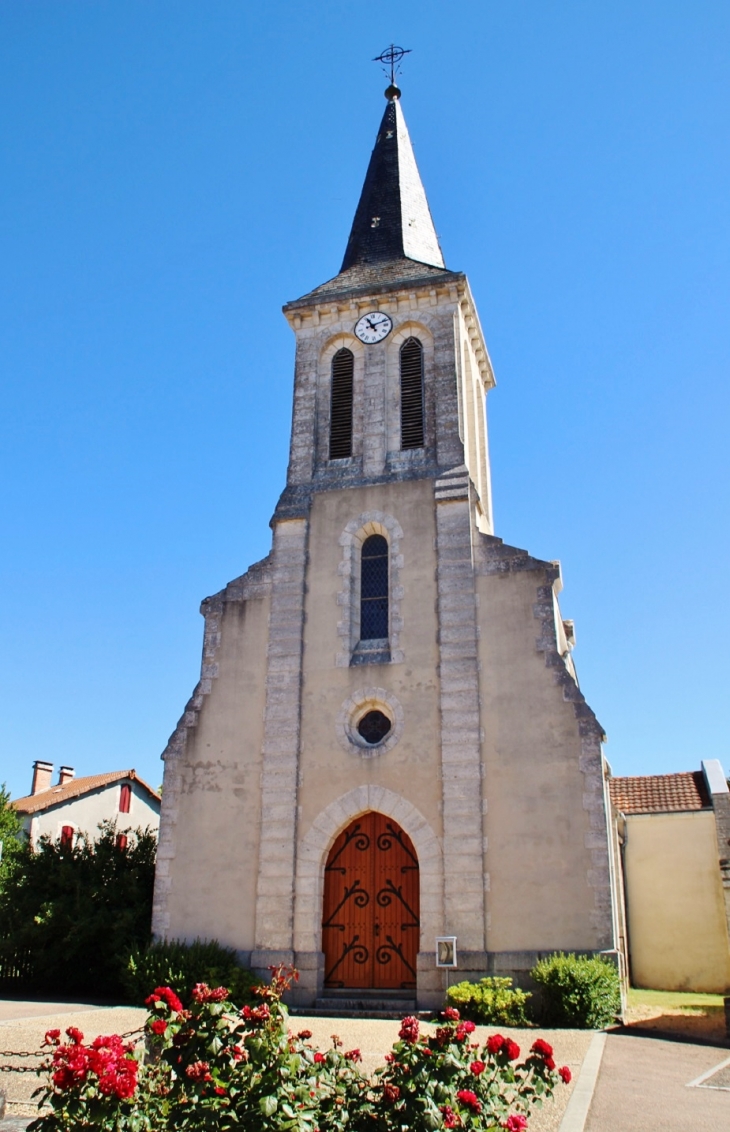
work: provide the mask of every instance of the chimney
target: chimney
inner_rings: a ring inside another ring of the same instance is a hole
[[[33,765],[33,777],[31,794],[34,795],[50,789],[53,770],[53,764],[42,760],[36,760]]]
[[[58,785],[63,786],[74,778],[75,772],[73,767],[65,766],[60,766]]]

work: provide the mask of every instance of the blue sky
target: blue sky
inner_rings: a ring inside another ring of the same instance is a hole
[[[384,77],[370,60],[392,40],[413,49],[402,74],[403,105],[448,267],[468,272],[498,377],[489,412],[497,534],[564,567],[563,615],[577,621],[576,661],[584,692],[609,735],[607,754],[616,774],[694,769],[704,757],[728,759],[728,464],[730,257],[730,6],[712,0],[579,2],[393,0],[388,6],[239,0],[6,0],[0,7],[0,329],[2,505],[2,682],[4,701],[0,773],[15,795],[27,793],[34,758],[73,765],[79,774],[133,766],[155,786],[162,778],[161,752],[197,679],[202,632],[198,603],[269,551],[269,517],[285,480],[294,346],[280,306],[337,273],[382,109]]]

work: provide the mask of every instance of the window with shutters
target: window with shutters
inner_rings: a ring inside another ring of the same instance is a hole
[[[343,348],[336,352],[332,359],[331,374],[331,401],[329,459],[349,458],[352,454],[353,403],[354,355],[349,349]]]
[[[423,448],[424,444],[424,406],[423,383],[423,347],[418,339],[411,337],[402,346],[400,352],[401,433],[401,449]]]
[[[388,624],[388,562],[389,550],[386,538],[376,534],[368,537],[362,545],[361,562],[360,641],[368,641],[388,638],[389,633]]]
[[[61,837],[60,839],[62,847],[70,847],[73,845],[74,835],[74,827],[69,825],[63,825],[61,831]]]
[[[131,787],[128,783],[121,786],[120,794],[119,807],[119,813],[130,813],[131,793]]]
[[[126,850],[128,843],[128,837],[125,833],[120,833],[116,835],[116,847],[121,851]]]

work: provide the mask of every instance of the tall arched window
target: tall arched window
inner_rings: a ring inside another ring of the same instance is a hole
[[[332,360],[331,375],[331,405],[329,459],[349,458],[352,454],[353,392],[354,357],[350,350],[343,348],[336,352]]]
[[[401,449],[420,448],[424,446],[423,379],[423,347],[418,339],[411,337],[402,345],[400,353],[401,421]]]
[[[361,595],[360,640],[388,639],[388,541],[381,535],[370,535],[363,544],[361,554]]]

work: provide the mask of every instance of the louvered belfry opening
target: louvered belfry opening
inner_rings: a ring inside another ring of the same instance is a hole
[[[401,408],[401,449],[420,448],[424,446],[423,379],[423,350],[421,342],[412,336],[403,345],[400,352]]]
[[[329,459],[346,458],[352,456],[354,355],[349,349],[343,348],[336,352],[332,360],[331,383],[331,405]]]
[[[388,544],[386,538],[381,535],[370,535],[363,544],[361,555],[361,619],[360,637],[362,641],[388,638]]]

